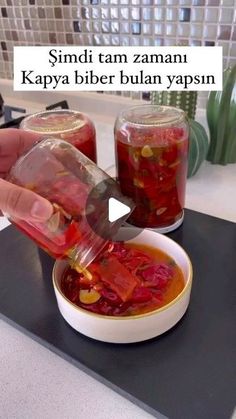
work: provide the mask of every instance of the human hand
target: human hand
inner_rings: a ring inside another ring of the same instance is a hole
[[[18,158],[36,142],[38,137],[31,133],[16,129],[0,129],[0,217],[3,211],[13,217],[33,221],[43,222],[49,219],[53,212],[52,205],[47,200],[33,192],[13,184],[4,180],[9,171]]]

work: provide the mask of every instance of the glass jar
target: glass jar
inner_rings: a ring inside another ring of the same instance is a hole
[[[45,111],[30,115],[21,122],[20,128],[24,130],[33,132],[47,137],[52,136],[62,139],[70,143],[89,158],[96,163],[97,159],[96,146],[96,135],[95,128],[91,120],[84,114],[77,111],[69,110],[53,110],[51,111]]]
[[[111,196],[124,201],[128,202],[121,194],[116,182],[73,146],[63,140],[55,138],[50,138],[37,143],[33,148],[20,158],[12,168],[8,177],[8,181],[33,191],[52,202],[54,213],[46,223],[30,222],[10,217],[10,221],[31,238],[42,248],[55,258],[70,258],[72,266],[85,269],[106,246],[122,224],[126,220],[127,215],[112,222],[108,218],[108,201]]]
[[[119,115],[115,124],[116,162],[117,175],[122,193],[134,200],[136,207],[127,222],[139,227],[155,228],[164,233],[175,229],[182,223],[184,215],[185,191],[187,174],[189,129],[185,113],[181,110],[173,107],[148,105],[143,105],[126,110]]]

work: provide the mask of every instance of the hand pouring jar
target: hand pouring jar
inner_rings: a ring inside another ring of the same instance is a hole
[[[11,170],[8,180],[13,183],[33,191],[52,202],[54,213],[46,223],[31,222],[14,218],[9,218],[17,227],[31,238],[42,248],[55,258],[69,258],[72,264],[85,269],[106,246],[122,224],[127,219],[126,215],[112,222],[108,221],[108,202],[111,196],[126,203],[131,207],[132,203],[120,194],[117,183],[72,145],[58,138],[49,138],[38,143],[29,151],[18,160]]]

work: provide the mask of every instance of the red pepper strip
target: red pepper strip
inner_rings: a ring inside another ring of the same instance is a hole
[[[136,288],[133,293],[130,302],[133,303],[141,303],[150,301],[152,298],[152,293],[150,290],[150,289],[143,287],[136,287]]]
[[[126,269],[123,264],[118,261],[116,257],[110,255],[110,256],[101,260],[98,268],[98,272],[101,278],[101,281],[109,285],[109,286],[124,302],[128,300],[131,296],[135,288],[140,281]]]

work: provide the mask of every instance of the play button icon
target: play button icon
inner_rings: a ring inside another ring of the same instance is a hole
[[[110,197],[108,203],[108,219],[111,223],[127,215],[131,212],[131,208],[127,205],[120,201],[112,197]]]
[[[123,226],[135,207],[133,201],[129,198],[123,195],[116,180],[107,175],[107,179],[100,182],[93,187],[90,192],[87,199],[85,211],[86,220],[90,227],[96,235],[106,239],[107,240],[112,240],[119,230],[121,226]]]

